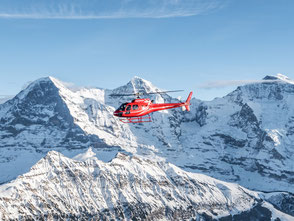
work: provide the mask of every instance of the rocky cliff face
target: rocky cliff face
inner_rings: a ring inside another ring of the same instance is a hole
[[[260,197],[258,193],[248,190],[238,185],[217,180],[201,174],[188,173],[173,165],[162,161],[155,161],[137,156],[130,156],[120,153],[109,163],[105,163],[97,159],[90,148],[85,154],[80,154],[73,159],[68,158],[57,152],[51,151],[31,168],[29,172],[19,177],[14,181],[0,186],[0,220],[34,219],[57,220],[64,219],[79,220],[83,219],[108,220],[112,219],[121,220],[210,220],[214,219],[225,220],[280,220],[291,220],[290,216],[280,212]]]

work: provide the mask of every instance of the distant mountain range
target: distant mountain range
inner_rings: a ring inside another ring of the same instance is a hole
[[[184,112],[180,109],[152,113],[152,123],[138,124],[123,124],[111,114],[122,103],[132,99],[125,97],[110,97],[110,93],[132,93],[134,88],[148,92],[161,90],[148,81],[135,77],[125,85],[113,90],[97,88],[69,88],[63,82],[51,77],[43,78],[35,81],[13,98],[0,105],[0,182],[5,183],[28,171],[40,166],[40,162],[58,155],[65,161],[69,161],[76,167],[76,162],[63,156],[71,157],[84,152],[91,147],[101,161],[107,162],[112,159],[119,153],[117,157],[124,156],[133,164],[135,158],[144,160],[152,159],[152,163],[166,161],[175,165],[186,171],[205,174],[220,180],[237,183],[251,190],[273,193],[264,194],[253,192],[246,209],[239,209],[235,211],[221,209],[221,213],[214,214],[208,209],[203,209],[204,213],[192,206],[190,215],[205,214],[213,218],[231,216],[251,211],[258,205],[272,212],[271,204],[279,210],[294,217],[294,82],[283,75],[267,76],[261,82],[244,85],[222,98],[217,98],[211,101],[203,101],[193,98],[191,102],[191,112]],[[0,203],[5,209],[4,199],[7,194],[11,197],[8,186],[14,184],[17,191],[24,187],[21,183],[26,175],[10,183],[1,186]],[[167,95],[158,94],[150,96],[155,102],[175,102],[178,100]],[[155,219],[153,204],[149,202],[147,215]],[[76,209],[81,205],[77,204],[65,214],[79,214]],[[105,163],[91,159],[103,167],[111,167],[112,163]],[[88,175],[92,185],[98,185],[89,172]],[[44,211],[39,207],[34,200],[33,206],[39,211]],[[92,210],[99,209],[108,207],[99,204]],[[161,208],[165,211],[170,205],[163,203]],[[105,213],[88,213],[100,217]],[[49,179],[46,174],[39,178],[43,180]],[[37,191],[35,195],[44,197],[43,193]],[[142,171],[132,171],[139,177]],[[117,216],[112,211],[107,217]],[[12,207],[14,198],[8,198]],[[110,208],[117,208],[120,206],[112,204]],[[74,172],[71,179],[78,179]],[[52,165],[58,164],[53,157]],[[91,205],[86,203],[87,212]],[[181,215],[186,214],[184,207]],[[60,199],[66,196],[60,193]],[[124,217],[133,217],[124,213]],[[33,216],[37,214],[24,212]],[[58,213],[52,210],[50,214]],[[178,205],[183,204],[184,198]],[[166,218],[171,217],[172,211]],[[203,176],[198,174],[190,176]],[[36,179],[31,178],[30,183]],[[117,197],[110,193],[111,197]],[[38,161],[45,156],[44,160]]]

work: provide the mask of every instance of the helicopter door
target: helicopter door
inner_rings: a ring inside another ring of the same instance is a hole
[[[134,106],[133,104],[133,109],[131,110],[135,110],[133,111],[138,110],[139,110],[139,107],[136,103]]]
[[[132,107],[131,105],[127,105],[126,109],[126,113],[124,114],[130,114],[130,111]]]

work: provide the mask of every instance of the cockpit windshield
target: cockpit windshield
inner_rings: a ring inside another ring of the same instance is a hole
[[[120,111],[125,111],[127,103],[125,103],[121,105],[118,109]]]

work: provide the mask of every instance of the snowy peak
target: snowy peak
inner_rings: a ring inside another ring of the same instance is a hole
[[[136,77],[133,77],[129,83],[136,88],[136,89],[145,91],[146,92],[151,92],[153,90],[157,90],[159,89],[154,86],[153,86],[151,82],[139,77],[135,76]]]
[[[46,117],[51,117],[56,112],[62,113],[66,107],[65,106],[60,95],[60,87],[64,88],[61,83],[57,80],[51,77],[44,77],[46,78],[41,78],[31,83],[11,100],[5,104],[6,113],[9,115],[8,112],[12,113],[14,117],[25,118],[30,121],[39,120],[43,121]],[[36,118],[38,115],[39,119]],[[0,116],[1,117],[5,116]]]
[[[169,102],[171,101],[171,97],[169,95],[165,94],[158,94],[144,95],[144,93],[157,92],[162,91],[162,90],[152,84],[151,82],[136,76],[135,75],[128,83],[124,85],[107,92],[108,96],[110,94],[131,94],[138,93],[138,92],[142,93],[141,97],[144,98],[149,98],[157,103]],[[106,103],[111,106],[116,107],[118,107],[121,103],[125,102],[129,102],[136,97],[131,95],[132,96],[112,97],[111,96],[106,98],[107,99]]]
[[[41,78],[36,80],[31,83],[23,90],[18,94],[17,94],[16,98],[19,100],[25,99],[27,95],[30,99],[38,97],[43,97],[45,98],[52,95],[52,93],[52,92],[59,93],[59,91],[63,90],[64,91],[69,91],[69,90],[63,82],[53,77],[49,76],[47,77]],[[50,93],[51,93],[51,94],[47,94]]]
[[[125,93],[130,94],[128,93],[145,92],[153,92],[160,91],[160,89],[156,87],[150,82],[146,80],[139,77],[135,76],[125,85],[117,88],[113,90],[113,93]]]
[[[263,80],[267,81],[278,82],[282,82],[292,84],[294,84],[294,81],[292,80],[288,77],[280,73],[279,73],[275,76],[268,75],[263,78]]]
[[[151,82],[137,76],[134,76],[127,84],[127,85],[132,86],[135,90],[140,91],[148,92],[160,90],[154,86]]]
[[[245,86],[240,86],[234,91],[226,96],[227,97],[237,102],[246,101],[252,101],[256,99],[259,100],[263,100],[280,101],[289,96],[287,95],[294,96],[294,81],[290,79],[286,76],[281,74],[277,74],[276,76],[269,76],[271,75],[266,76],[260,81],[244,85]]]
[[[17,98],[20,100],[26,98],[26,96],[32,95],[34,91],[39,91],[36,93],[40,96],[44,95],[45,92],[51,90],[57,90],[57,88],[53,81],[53,78],[49,77],[45,77],[34,81],[31,83],[23,90],[18,94],[17,94],[16,98]]]

